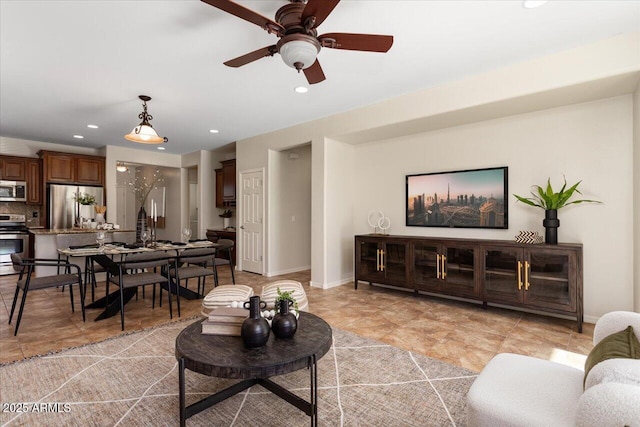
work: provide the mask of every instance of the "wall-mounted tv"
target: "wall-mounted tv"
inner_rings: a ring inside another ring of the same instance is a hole
[[[406,175],[406,226],[508,229],[508,166],[492,168]]]

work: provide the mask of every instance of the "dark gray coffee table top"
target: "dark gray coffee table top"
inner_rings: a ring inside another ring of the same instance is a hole
[[[318,316],[305,312],[300,312],[297,333],[291,339],[276,339],[271,332],[268,342],[261,347],[246,350],[240,337],[201,334],[201,319],[184,329],[176,339],[175,359],[184,358],[186,369],[213,377],[237,379],[264,378],[284,374],[308,367],[310,356],[315,355],[317,361],[328,351],[332,343],[332,332],[330,326]]]

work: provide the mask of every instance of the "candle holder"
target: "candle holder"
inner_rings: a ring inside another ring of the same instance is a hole
[[[150,247],[155,248],[157,247],[156,230],[157,221],[153,218],[151,218],[150,223],[150,239],[151,239],[150,243]]]

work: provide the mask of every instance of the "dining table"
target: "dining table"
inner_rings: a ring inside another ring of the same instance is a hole
[[[145,252],[154,252],[158,251],[173,252],[176,258],[184,249],[217,247],[221,245],[207,240],[197,240],[186,243],[165,241],[152,243],[147,245],[112,243],[106,243],[102,245],[90,245],[58,249],[58,254],[70,257],[84,257],[87,268],[93,268],[91,260],[103,267],[107,274],[118,275],[118,262],[123,260],[129,254]],[[98,321],[109,318],[119,313],[121,293],[117,290],[85,306],[88,309],[105,308],[94,321]],[[177,295],[179,286],[179,296],[189,300],[200,299],[204,296],[175,282],[168,273],[167,282],[161,284],[163,288]],[[137,288],[125,288],[122,293],[123,303],[128,303],[137,293]]]

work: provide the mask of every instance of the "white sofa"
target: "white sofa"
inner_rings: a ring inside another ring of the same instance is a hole
[[[640,360],[618,358],[605,360],[595,365],[589,372],[585,382],[584,371],[546,360],[514,354],[504,353],[496,356],[487,364],[470,389],[467,396],[467,419],[469,427],[546,426],[560,427],[565,426],[603,427],[612,426],[640,426]],[[640,313],[624,312],[611,312],[601,317],[595,327],[593,340],[595,345],[610,335],[632,326],[636,337],[640,340]]]

